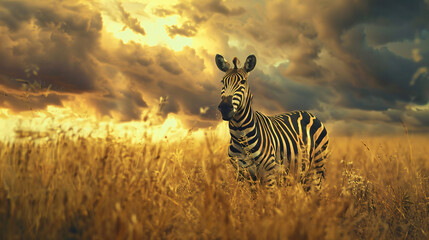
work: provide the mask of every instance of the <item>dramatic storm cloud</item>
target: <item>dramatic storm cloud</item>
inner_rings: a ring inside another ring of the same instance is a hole
[[[277,113],[297,109],[310,110],[319,116],[334,132],[351,134],[355,132],[394,133],[401,131],[403,121],[413,132],[429,132],[429,3],[425,1],[348,1],[344,0],[322,1],[283,1],[277,0],[259,1],[185,0],[159,3],[152,1],[135,2],[131,1],[0,1],[0,106],[17,112],[33,110],[41,111],[49,105],[60,105],[75,100],[95,110],[99,116],[108,116],[122,120],[139,120],[143,110],[162,103],[162,115],[174,113],[184,117],[191,126],[206,126],[220,122],[216,107],[219,101],[221,73],[214,64],[214,55],[220,53],[230,61],[236,55],[242,62],[250,54],[255,54],[258,60],[255,70],[249,76],[255,107],[268,113]]]

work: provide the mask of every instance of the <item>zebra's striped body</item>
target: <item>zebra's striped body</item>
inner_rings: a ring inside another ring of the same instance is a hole
[[[275,185],[278,178],[282,173],[289,174],[293,173],[299,177],[307,190],[312,185],[319,187],[325,171],[324,165],[328,152],[329,139],[325,127],[315,116],[308,112],[302,111],[296,111],[274,116],[268,116],[253,110],[251,105],[252,97],[247,81],[248,72],[252,70],[254,66],[250,68],[246,65],[250,59],[255,65],[256,59],[252,54],[247,60],[244,68],[237,68],[238,59],[234,59],[235,69],[226,69],[226,74],[223,78],[222,101],[219,106],[223,119],[229,121],[231,139],[228,153],[232,163],[244,177],[255,180],[259,179],[263,183],[269,186]]]

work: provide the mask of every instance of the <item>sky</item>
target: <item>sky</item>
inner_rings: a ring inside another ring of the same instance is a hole
[[[121,123],[145,121],[149,109],[158,108],[161,122],[174,117],[185,128],[204,128],[218,125],[221,121],[217,108],[220,98],[222,72],[217,69],[214,58],[218,53],[230,61],[237,56],[243,63],[248,55],[255,54],[257,61],[256,67],[249,75],[249,82],[253,96],[254,109],[270,115],[295,110],[308,110],[321,119],[333,134],[353,135],[357,134],[380,135],[404,133],[403,124],[412,133],[429,133],[429,1],[375,0],[286,0],[241,0],[113,1],[46,0],[42,1],[0,0],[0,101],[0,124],[5,124],[9,118],[20,116],[30,118],[44,114],[52,115],[72,112],[76,116],[89,116],[98,119],[112,119]]]

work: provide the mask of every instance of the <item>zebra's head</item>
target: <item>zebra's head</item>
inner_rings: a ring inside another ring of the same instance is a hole
[[[221,93],[221,101],[218,108],[222,115],[222,119],[226,121],[231,120],[238,111],[242,109],[247,99],[248,95],[248,82],[247,84],[248,73],[253,70],[256,64],[256,57],[253,55],[248,56],[244,65],[241,69],[239,65],[240,63],[236,56],[233,60],[234,67],[232,68],[229,63],[225,60],[223,56],[216,54],[215,60],[217,65],[220,70],[226,73],[221,81],[223,85]]]

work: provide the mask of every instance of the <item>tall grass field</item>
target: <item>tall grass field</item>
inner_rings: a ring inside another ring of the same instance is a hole
[[[105,137],[77,136],[61,133],[55,138],[43,133],[18,131],[15,141],[0,141],[0,239],[429,239],[429,140],[428,136],[405,135],[390,137],[331,137],[332,154],[327,162],[325,179],[321,190],[317,192],[305,192],[297,181],[290,181],[271,190],[242,180],[237,180],[237,175],[227,156],[228,132],[218,133],[209,130],[199,137],[189,134],[174,141],[167,138],[155,141],[148,135],[136,141],[110,136]]]

